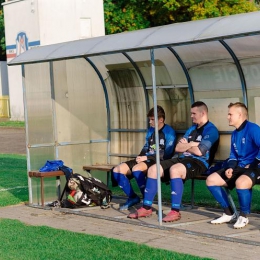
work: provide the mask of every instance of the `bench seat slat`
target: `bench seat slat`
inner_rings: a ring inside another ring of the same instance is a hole
[[[103,164],[105,165],[87,165],[83,166],[83,170],[89,171],[87,170],[93,170],[106,171],[106,172],[111,170],[115,165]]]
[[[57,171],[45,172],[33,171],[29,171],[29,177],[50,177],[63,176],[64,174],[64,172],[62,171]]]

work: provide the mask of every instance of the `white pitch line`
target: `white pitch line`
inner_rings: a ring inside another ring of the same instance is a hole
[[[0,189],[0,192],[11,190],[15,189],[19,189],[28,188],[28,186],[20,186],[11,188]]]

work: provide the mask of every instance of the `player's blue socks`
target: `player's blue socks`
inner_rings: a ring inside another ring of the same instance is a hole
[[[126,176],[126,175],[120,173],[114,172],[113,171],[113,175],[118,184],[118,185],[125,193],[129,198],[132,198],[137,196],[133,190],[131,184],[129,180]]]
[[[250,208],[251,210],[252,197],[252,188],[249,190],[250,194]]]
[[[146,181],[146,185],[144,193],[144,197],[143,204],[145,206],[151,207],[155,196],[157,192],[157,179],[153,179],[148,177]]]
[[[229,208],[230,205],[229,204],[228,198],[226,192],[224,191],[222,187],[218,186],[207,186],[207,187],[211,193],[217,201],[221,206],[223,208]]]
[[[171,208],[174,210],[180,211],[179,210],[181,206],[182,197],[183,193],[183,180],[180,178],[175,178],[170,180],[171,188]]]
[[[240,212],[244,213],[245,215],[250,214],[250,209],[252,193],[252,190],[246,189],[236,189],[239,201],[240,207]]]
[[[135,178],[141,192],[144,197],[144,191],[146,182],[146,178],[145,174],[141,171],[133,171],[132,173],[134,177]]]

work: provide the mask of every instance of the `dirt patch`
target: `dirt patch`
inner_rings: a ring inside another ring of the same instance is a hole
[[[0,143],[1,141],[0,148],[0,153],[5,154],[26,154],[26,137],[25,128],[14,128],[4,127],[0,127]]]

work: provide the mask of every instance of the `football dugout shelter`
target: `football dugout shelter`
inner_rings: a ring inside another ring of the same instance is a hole
[[[208,106],[210,119],[220,130],[220,145],[215,159],[224,159],[229,156],[231,127],[228,126],[227,117],[228,103],[242,101],[248,106],[249,120],[259,124],[260,98],[260,12],[248,13],[174,24],[105,36],[85,39],[34,48],[20,55],[7,64],[11,66],[21,65],[22,74],[26,130],[27,162],[28,171],[39,169],[48,160],[60,159],[75,172],[84,174],[82,166],[88,164],[117,164],[138,154],[144,143],[145,132],[148,126],[147,113],[150,108],[160,104],[165,109],[166,115],[166,123],[172,126],[180,136],[190,125],[190,106],[195,101],[204,101]],[[39,204],[38,181],[29,177],[29,198],[31,204]],[[50,179],[45,186],[45,200],[52,201],[56,199],[55,180]],[[102,179],[102,173],[95,171],[94,176]],[[157,167],[159,167],[159,157],[157,153]]]

